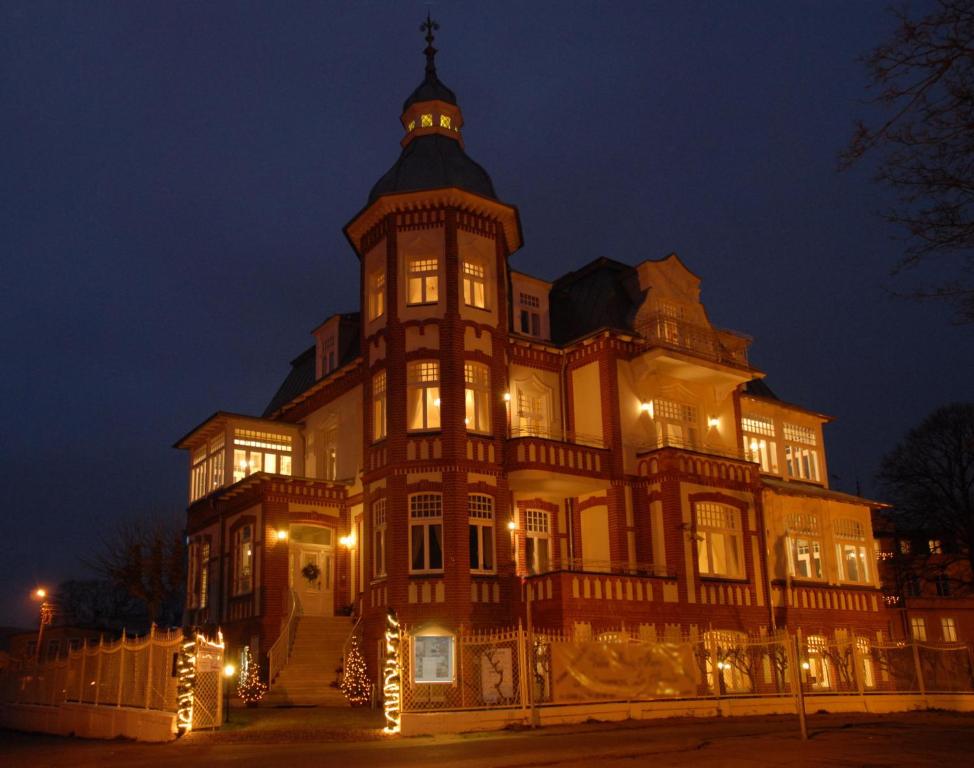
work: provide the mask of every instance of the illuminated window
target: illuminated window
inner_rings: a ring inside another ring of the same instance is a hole
[[[904,555],[909,555],[911,551],[911,542],[905,539],[900,541],[899,545],[900,553]]]
[[[221,434],[206,443],[193,452],[191,462],[190,501],[194,501],[224,485],[225,437]]]
[[[550,570],[550,519],[548,511],[529,509],[524,512],[525,522],[526,566],[529,574],[537,574],[544,573]]]
[[[928,549],[930,554],[942,554],[943,552],[942,541],[935,539],[930,539],[928,542]]]
[[[749,461],[759,463],[763,472],[778,473],[778,461],[775,441],[771,438],[775,438],[775,430],[773,420],[766,417],[755,415],[743,415],[741,421],[742,439],[745,458]]]
[[[703,576],[739,577],[742,572],[742,557],[739,515],[739,511],[732,507],[720,504],[700,502],[695,504],[696,521],[697,557],[699,573]]]
[[[417,121],[413,120],[408,123],[408,128],[406,129],[410,132],[414,130],[416,126],[416,122]]]
[[[379,271],[371,275],[369,279],[368,306],[368,317],[370,321],[379,318],[384,314],[385,308],[385,271]]]
[[[813,689],[828,689],[832,687],[832,678],[830,666],[828,659],[828,645],[825,637],[820,635],[809,635],[807,639],[807,656],[809,681]]]
[[[823,578],[822,559],[822,544],[818,516],[810,513],[790,514],[786,520],[787,532],[789,547],[789,565],[793,576],[800,578],[819,579]]]
[[[955,622],[954,618],[945,617],[941,619],[941,626],[942,640],[945,642],[957,642],[957,635]]]
[[[697,410],[694,406],[682,404],[667,400],[658,399],[653,401],[653,417],[656,422],[658,444],[683,448],[695,449],[697,445],[698,425],[698,415]]]
[[[911,635],[912,639],[919,642],[927,641],[925,618],[921,617],[911,617],[910,621]]]
[[[865,688],[875,688],[875,680],[874,667],[870,642],[866,637],[860,637],[856,639],[857,648],[861,660],[863,677],[863,684]]]
[[[374,538],[373,565],[373,576],[377,578],[386,576],[386,500],[382,498],[372,503]]]
[[[541,337],[541,330],[540,301],[539,297],[521,292],[519,295],[519,301],[521,306],[520,313],[520,331],[525,334],[537,337]]]
[[[421,127],[433,127],[433,114],[422,114],[420,118],[420,123]]]
[[[747,636],[743,633],[725,630],[721,631],[708,631],[703,634],[703,642],[707,652],[706,659],[706,671],[711,687],[715,690],[719,687],[719,693],[748,693],[752,691],[752,682],[749,673],[751,666],[751,658],[748,652]]]
[[[438,260],[434,258],[418,258],[410,260],[409,264],[407,304],[412,305],[430,304],[438,302]]]
[[[463,278],[463,297],[466,305],[481,308],[486,308],[485,270],[484,265],[469,261],[464,261],[462,266]]]
[[[414,494],[409,497],[410,513],[410,572],[443,572],[442,526],[442,496],[437,493]]]
[[[262,472],[290,475],[292,470],[292,436],[236,428],[234,432],[234,452],[233,477],[236,482],[256,472]]]
[[[490,417],[490,404],[489,371],[487,366],[479,363],[467,362],[464,367],[465,377],[465,424],[468,431],[487,433],[491,432]]]
[[[409,363],[407,371],[407,428],[412,431],[440,429],[440,408],[439,363],[434,360]]]
[[[784,422],[782,426],[783,435],[785,442],[785,457],[788,476],[804,480],[819,481],[818,451],[813,447],[817,445],[816,432],[808,427]]]
[[[469,542],[470,565],[471,571],[482,573],[492,573],[494,569],[494,522],[493,497],[481,494],[470,494],[468,498]]]
[[[335,426],[323,432],[321,441],[322,449],[322,478],[329,481],[334,481],[338,479],[338,447],[339,441],[338,430]]]
[[[440,127],[448,129],[452,128],[452,121],[449,115],[440,114]]]
[[[253,551],[252,530],[252,525],[244,525],[236,531],[234,541],[234,595],[252,592]]]
[[[386,371],[382,370],[373,375],[372,387],[373,409],[373,441],[378,441],[384,439],[387,433],[387,382]]]
[[[865,535],[863,525],[857,520],[846,518],[840,518],[833,521],[833,533],[837,542],[835,546],[837,562],[840,580],[859,583],[867,583],[869,579],[866,556]]]

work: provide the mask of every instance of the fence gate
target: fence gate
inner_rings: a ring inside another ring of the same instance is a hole
[[[223,710],[223,689],[222,680],[224,647],[222,642],[212,642],[201,636],[197,636],[196,647],[196,665],[192,723],[192,730],[219,728],[222,722]]]

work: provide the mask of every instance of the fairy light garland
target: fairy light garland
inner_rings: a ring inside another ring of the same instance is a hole
[[[183,735],[192,730],[193,716],[193,707],[195,695],[197,649],[197,638],[185,638],[177,657],[177,729],[178,735]]]
[[[384,712],[387,726],[382,731],[387,734],[398,734],[401,729],[401,682],[400,625],[393,611],[389,610],[387,614],[387,623],[385,633],[386,652],[383,673]]]

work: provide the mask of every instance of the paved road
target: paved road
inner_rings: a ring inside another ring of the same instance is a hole
[[[0,732],[0,767],[9,768],[55,766],[65,768],[180,766],[286,766],[290,768],[325,766],[393,768],[457,766],[463,768],[520,768],[540,766],[615,768],[685,766],[969,766],[974,749],[974,715],[947,713],[917,713],[888,716],[819,715],[810,718],[810,741],[801,743],[794,718],[779,717],[588,724],[528,731],[355,742],[321,742],[308,737],[296,742],[282,741],[279,736],[255,741],[228,741],[199,734],[165,745],[88,741]]]

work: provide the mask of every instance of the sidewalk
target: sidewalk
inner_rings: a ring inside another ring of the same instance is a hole
[[[216,731],[193,731],[182,739],[188,742],[204,742],[213,744],[258,742],[268,744],[308,741],[331,742],[369,741],[390,738],[381,732],[385,723],[382,709],[371,710],[365,707],[268,707],[260,706],[255,708],[235,707],[230,711],[230,721]]]

